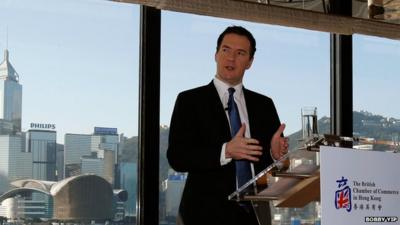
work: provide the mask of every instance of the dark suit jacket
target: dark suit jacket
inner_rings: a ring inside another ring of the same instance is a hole
[[[171,121],[167,157],[172,168],[177,171],[188,172],[188,175],[179,210],[185,225],[229,225],[250,225],[256,223],[255,218],[247,213],[235,201],[229,201],[227,197],[236,190],[235,165],[233,161],[221,167],[220,156],[223,143],[231,141],[229,122],[213,82],[210,84],[180,93],[177,98]],[[256,174],[264,169],[273,162],[270,153],[270,141],[274,132],[278,129],[280,122],[273,102],[270,98],[243,88],[248,114],[251,137],[259,140],[263,148],[263,154],[258,162],[254,164]]]

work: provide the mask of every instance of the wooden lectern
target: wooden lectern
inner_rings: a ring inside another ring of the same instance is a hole
[[[228,197],[230,200],[243,201],[251,201],[256,213],[260,225],[268,224],[271,222],[266,220],[262,210],[268,207],[265,207],[271,200],[275,207],[279,207],[300,208],[305,206],[311,202],[320,200],[320,185],[319,162],[319,152],[314,151],[305,150],[297,150],[289,153],[274,163],[258,174],[241,187],[240,187]]]

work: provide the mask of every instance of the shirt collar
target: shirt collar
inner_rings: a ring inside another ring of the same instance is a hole
[[[228,88],[232,87],[231,85],[228,84],[224,82],[216,77],[213,80],[213,82],[216,88],[218,93],[221,98],[226,94],[228,94]],[[234,96],[241,96],[243,92],[243,85],[244,84],[240,83],[234,86],[233,87],[235,90]]]

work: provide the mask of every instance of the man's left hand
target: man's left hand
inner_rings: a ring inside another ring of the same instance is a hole
[[[272,157],[276,160],[280,159],[280,158],[288,152],[288,148],[289,146],[287,137],[282,137],[283,132],[285,128],[285,124],[281,124],[280,126],[273,136],[271,140],[271,149]]]

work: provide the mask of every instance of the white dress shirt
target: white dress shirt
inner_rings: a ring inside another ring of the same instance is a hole
[[[241,123],[245,123],[246,127],[245,133],[245,137],[250,138],[250,129],[246,104],[243,92],[243,87],[242,83],[239,84],[233,87],[235,90],[234,95],[234,99],[237,105],[239,112]],[[225,110],[228,106],[229,93],[227,89],[233,86],[231,86],[225,83],[216,77],[215,77],[213,81],[218,93],[225,111],[229,124],[230,122],[229,117],[228,110]],[[220,161],[221,165],[225,165],[229,163],[232,159],[225,156],[226,143],[224,143],[221,150]],[[254,177],[254,173],[253,164],[251,163],[252,173]]]

